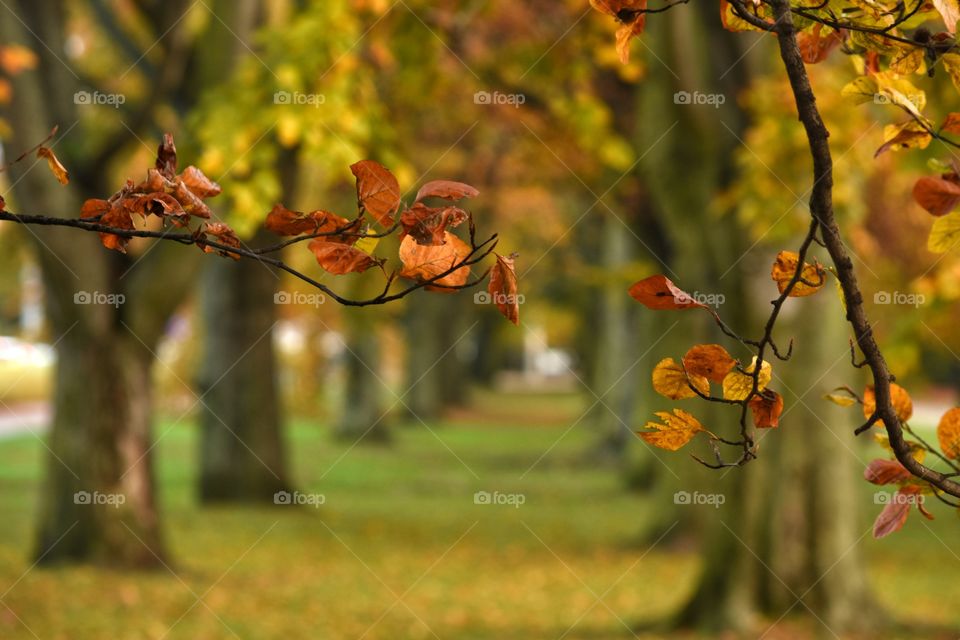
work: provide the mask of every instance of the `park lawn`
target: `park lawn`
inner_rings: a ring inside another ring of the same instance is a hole
[[[643,523],[655,506],[641,495],[627,491],[617,473],[583,463],[590,434],[552,416],[538,423],[534,406],[567,409],[575,420],[579,401],[542,398],[488,400],[436,425],[397,425],[391,447],[332,442],[323,426],[299,421],[291,428],[290,438],[297,488],[325,496],[322,507],[198,508],[193,493],[196,470],[196,428],[189,423],[157,425],[161,502],[172,559],[169,569],[145,574],[127,574],[99,568],[30,569],[29,550],[45,448],[31,435],[0,442],[0,638],[85,639],[354,638],[380,639],[449,638],[469,640],[563,638],[576,639],[697,637],[641,630],[678,608],[695,584],[699,561],[688,539],[655,545],[641,538]],[[942,631],[892,631],[883,638],[957,638],[960,625],[960,594],[954,589],[960,570],[957,544],[960,522],[946,510],[934,509],[943,515],[930,524],[915,515],[897,538],[863,543],[877,597],[900,622],[932,624]],[[789,617],[765,638],[812,638],[815,627]],[[524,495],[522,506],[474,504],[476,491]],[[520,418],[511,424],[483,420],[483,405],[516,409]],[[863,526],[866,532],[875,507],[869,503]],[[865,502],[874,491],[864,484]]]

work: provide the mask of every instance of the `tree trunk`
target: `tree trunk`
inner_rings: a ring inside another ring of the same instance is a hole
[[[335,425],[334,434],[338,439],[354,442],[383,442],[389,439],[387,408],[383,402],[384,388],[380,368],[381,338],[377,330],[376,308],[364,307],[360,308],[344,308],[343,313],[345,332],[344,369],[344,392],[340,415]]]

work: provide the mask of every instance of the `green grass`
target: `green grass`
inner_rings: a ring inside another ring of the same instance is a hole
[[[654,505],[626,489],[617,473],[582,463],[591,434],[575,428],[558,442],[580,405],[575,399],[497,398],[440,425],[398,427],[390,447],[334,443],[320,425],[297,423],[288,435],[298,489],[325,494],[322,508],[199,508],[194,498],[197,434],[193,426],[157,427],[162,513],[173,563],[170,571],[133,575],[92,567],[31,570],[28,554],[45,449],[30,436],[0,442],[0,595],[0,634],[0,638],[85,639],[343,638],[394,639],[441,637],[471,640],[560,638],[594,639],[635,637],[625,628],[657,620],[679,606],[694,586],[700,561],[689,545],[661,545],[649,551],[639,537]],[[899,619],[960,628],[960,595],[954,590],[960,569],[957,547],[960,521],[945,514],[931,524],[914,517],[895,541],[867,541],[864,546],[877,596]],[[520,508],[473,504],[477,490],[523,493],[526,501]],[[805,622],[789,621],[769,638],[808,638]],[[518,416],[509,424],[484,418],[491,411]],[[638,633],[641,638],[680,637],[662,636]]]

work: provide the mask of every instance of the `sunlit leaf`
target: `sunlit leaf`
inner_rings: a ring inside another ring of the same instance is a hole
[[[953,459],[960,458],[960,408],[950,408],[941,418],[937,428],[937,436],[941,450],[946,457]]]
[[[665,358],[656,365],[652,374],[653,387],[658,393],[670,399],[676,400],[697,397],[697,393],[692,389],[691,385],[705,395],[710,395],[709,381],[705,377],[695,374],[689,375],[682,366],[671,358]]]
[[[913,413],[913,408],[912,401],[908,392],[902,387],[894,383],[890,383],[890,391],[891,401],[897,416],[901,422],[908,422]],[[863,396],[863,413],[865,418],[868,419],[872,417],[876,410],[876,405],[875,390],[873,385],[868,385],[865,389]]]
[[[629,292],[632,297],[652,310],[667,310],[684,309],[697,307],[705,308],[704,304],[696,302],[691,295],[675,286],[667,277],[658,274],[641,280],[630,287]]]
[[[400,191],[399,184],[396,178],[386,167],[372,160],[364,160],[353,164],[350,168],[356,178],[358,203],[383,227],[390,227],[393,223],[393,215],[400,206]]]
[[[724,378],[722,383],[723,389],[723,398],[730,400],[741,401],[746,399],[752,391],[754,380],[753,375],[757,360],[755,356],[750,365],[742,372],[735,369],[729,372]],[[761,365],[757,380],[757,391],[763,391],[772,378],[772,366],[766,359]]]
[[[45,159],[50,170],[59,182],[63,185],[69,184],[69,174],[67,170],[62,164],[51,149],[45,146],[41,146],[37,151],[37,157]]]
[[[805,262],[800,278],[790,291],[789,297],[800,297],[812,295],[821,289],[826,282],[826,270],[820,265],[811,265]],[[780,251],[771,269],[771,277],[777,284],[779,292],[783,294],[794,277],[798,268],[799,254],[791,251]]]
[[[404,237],[400,247],[399,256],[403,266],[399,276],[420,281],[430,280],[449,270],[464,260],[471,253],[471,248],[457,236],[446,231],[444,244],[434,246],[418,244],[411,235]],[[467,283],[470,275],[470,267],[464,265],[445,275],[427,288],[434,291],[452,293],[455,287],[461,287]]]
[[[661,422],[648,421],[643,427],[653,431],[639,432],[639,436],[649,444],[665,450],[676,451],[689,442],[696,434],[705,430],[699,421],[691,414],[680,409],[673,409],[673,413],[665,412],[654,412]]]
[[[727,374],[734,368],[736,361],[721,345],[713,344],[700,344],[689,349],[682,361],[684,369],[691,375],[702,376],[714,382],[721,383]]]
[[[782,396],[773,390],[765,389],[758,395],[753,396],[748,404],[751,410],[754,424],[756,428],[776,428],[779,424],[779,419],[784,407],[784,402]]]

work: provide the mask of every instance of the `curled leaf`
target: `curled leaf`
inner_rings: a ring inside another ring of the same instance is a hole
[[[379,266],[383,262],[366,253],[349,245],[319,238],[309,242],[308,247],[314,254],[319,265],[328,272],[335,275],[342,275],[355,272],[360,273],[374,266]]]
[[[67,170],[62,164],[51,149],[45,146],[41,146],[37,151],[37,157],[45,159],[50,170],[59,182],[63,185],[69,184],[69,174]]]
[[[402,213],[400,217],[400,224],[405,234],[412,236],[419,245],[438,245],[444,243],[446,230],[457,226],[468,218],[468,214],[462,209],[455,207],[431,208],[418,202],[408,210]]]
[[[492,300],[502,315],[515,325],[519,326],[519,308],[518,285],[514,262],[516,254],[506,257],[495,254],[497,261],[491,270],[488,292]]]
[[[812,295],[821,289],[826,282],[826,273],[822,266],[804,263],[800,278],[790,291],[789,297],[800,297]],[[797,271],[799,262],[799,253],[788,251],[780,251],[771,269],[771,277],[777,284],[779,292],[783,294],[794,277]]]
[[[194,234],[197,246],[205,253],[216,253],[221,256],[239,260],[241,256],[236,253],[216,247],[211,247],[207,242],[211,240],[219,244],[234,248],[241,248],[241,243],[239,238],[233,229],[224,223],[217,222],[215,223],[203,223]]]
[[[915,485],[909,485],[902,488],[892,495],[889,502],[880,513],[874,523],[873,532],[874,538],[879,539],[898,531],[903,527],[907,519],[911,506],[921,500],[920,488]]]
[[[277,203],[267,215],[265,225],[266,229],[279,235],[292,236],[303,234],[335,234],[356,226],[346,219],[329,212],[321,210],[314,211],[307,214],[287,209],[284,205]],[[356,237],[336,235],[323,236],[324,240],[349,243]]]
[[[440,245],[420,245],[409,235],[402,239],[399,256],[403,266],[399,274],[402,277],[420,281],[430,280],[449,270],[460,263],[470,255],[472,248],[456,236],[448,231],[444,234],[445,242]],[[464,265],[436,280],[433,287],[428,285],[428,289],[441,292],[453,292],[455,288],[464,286],[470,277],[470,266]]]
[[[428,197],[435,197],[453,201],[457,201],[464,198],[473,198],[479,195],[479,191],[475,188],[464,183],[452,181],[440,180],[429,182],[423,185],[416,195],[415,202],[419,202]]]

